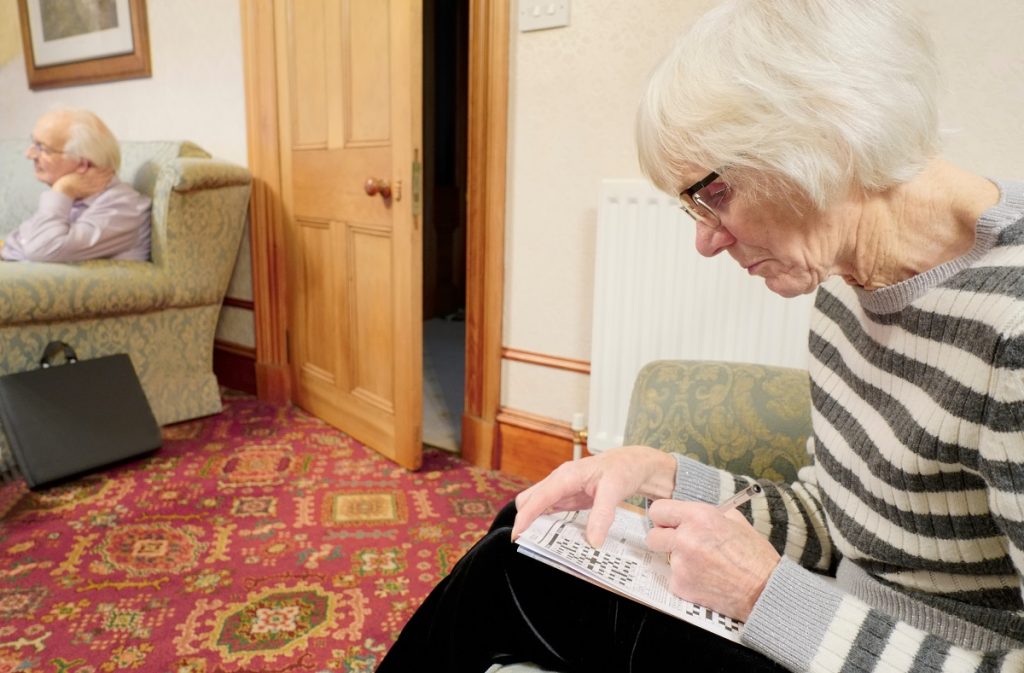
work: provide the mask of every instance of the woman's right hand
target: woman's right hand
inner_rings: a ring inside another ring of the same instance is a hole
[[[643,446],[628,446],[608,450],[596,455],[562,464],[541,481],[521,492],[516,498],[517,514],[512,533],[513,541],[543,512],[590,509],[586,533],[587,540],[594,547],[601,546],[614,519],[616,507],[626,498],[639,494],[653,499],[670,498],[675,484],[676,461],[670,453]]]

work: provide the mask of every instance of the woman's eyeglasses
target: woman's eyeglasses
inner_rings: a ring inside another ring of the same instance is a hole
[[[725,204],[730,192],[730,186],[722,180],[717,172],[711,172],[707,177],[678,193],[680,205],[694,220],[699,220],[702,224],[712,229],[718,228],[721,224],[721,220],[718,209]]]

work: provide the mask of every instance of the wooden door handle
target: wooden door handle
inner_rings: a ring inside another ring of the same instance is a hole
[[[366,194],[370,196],[374,196],[380,194],[384,200],[390,199],[391,195],[391,187],[387,180],[380,178],[373,178],[371,177],[366,180],[364,187]]]

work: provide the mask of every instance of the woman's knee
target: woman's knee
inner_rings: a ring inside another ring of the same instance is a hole
[[[512,528],[517,512],[515,501],[514,499],[505,504],[495,517],[488,531],[492,532],[500,528]]]

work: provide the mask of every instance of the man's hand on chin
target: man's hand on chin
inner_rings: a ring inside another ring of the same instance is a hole
[[[89,166],[78,169],[61,177],[53,184],[52,189],[62,193],[74,200],[83,199],[103,191],[110,182],[114,175],[113,170],[108,168],[100,168],[89,164]]]

